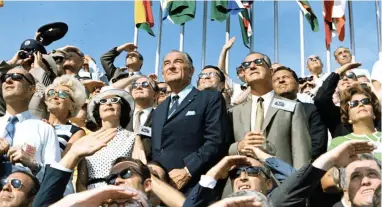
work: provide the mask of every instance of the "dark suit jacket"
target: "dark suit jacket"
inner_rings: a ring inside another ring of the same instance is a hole
[[[45,172],[41,185],[40,189],[34,199],[33,203],[33,207],[43,207],[48,206],[62,199],[67,185],[70,179],[72,173],[67,172],[56,169],[46,165]]]
[[[197,183],[200,179],[200,175],[204,173],[217,163],[227,152],[229,144],[229,140],[232,136],[229,123],[224,99],[219,92],[210,90],[204,91],[198,91],[194,87],[181,103],[178,108],[171,117],[167,119],[171,96],[169,97],[160,105],[155,110],[153,114],[152,133],[152,146],[153,160],[162,164],[168,172],[174,169],[181,169],[186,166],[192,176],[190,182],[181,191],[187,194]]]
[[[116,51],[117,47],[114,47],[114,48],[102,55],[100,59],[102,65],[106,73],[106,75],[109,81],[110,81],[112,77],[113,77],[115,72],[115,71],[119,68],[115,67],[114,62],[115,58],[120,55],[120,52]]]
[[[307,118],[309,130],[309,133],[311,137],[312,149],[312,159],[314,160],[327,151],[328,133],[327,129],[321,118],[321,117],[315,105],[314,104],[306,103],[302,103]]]
[[[340,201],[336,203],[332,206],[335,207],[344,207],[344,206],[341,201]]]

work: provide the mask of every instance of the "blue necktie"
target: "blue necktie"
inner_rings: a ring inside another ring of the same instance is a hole
[[[18,121],[18,118],[15,116],[11,116],[10,118],[9,116],[7,127],[6,125],[6,130],[7,134],[6,134],[5,138],[9,143],[12,146],[15,130],[15,125]]]
[[[169,119],[174,112],[175,112],[178,107],[179,104],[178,99],[179,101],[179,97],[180,96],[176,95],[174,97],[173,95],[171,102],[172,100],[172,105],[170,109],[168,115],[169,113],[168,117]]]

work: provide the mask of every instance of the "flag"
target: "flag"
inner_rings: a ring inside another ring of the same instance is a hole
[[[246,8],[242,1],[238,0],[213,0],[211,3],[211,19],[212,21],[216,20],[221,22],[227,19],[230,14],[237,14]],[[247,1],[246,5],[250,4]]]
[[[163,20],[168,19],[173,23],[176,24],[183,24],[188,21],[192,20],[195,16],[196,4],[195,0],[173,0],[175,1],[169,0],[162,0],[161,3],[162,8],[163,12]]]
[[[151,28],[154,26],[154,21],[151,4],[151,1],[147,0],[135,0],[135,24],[138,29],[142,29],[149,33],[150,35],[155,36],[154,33]]]
[[[3,7],[4,5],[4,4],[3,0],[0,0],[0,7]]]
[[[244,9],[243,11],[239,13],[238,18],[239,16],[239,21],[241,29],[242,37],[244,45],[248,48],[250,47],[249,44],[250,37],[253,35],[251,34],[253,34],[250,20],[249,15],[248,9]]]
[[[338,35],[340,41],[343,41],[345,37],[345,14],[346,0],[325,0],[324,3],[324,11],[325,33],[325,37],[326,47],[329,48],[330,46],[331,41],[334,36]]]
[[[312,31],[316,32],[319,31],[319,25],[318,20],[311,7],[308,1],[304,0],[301,1],[297,0],[296,1],[299,6],[305,17],[309,23],[311,27]]]

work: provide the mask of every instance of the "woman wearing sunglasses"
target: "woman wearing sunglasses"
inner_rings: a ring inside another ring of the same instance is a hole
[[[379,101],[373,92],[368,88],[363,87],[357,84],[350,88],[345,91],[341,96],[341,118],[342,122],[346,125],[350,125],[353,129],[353,133],[348,134],[344,136],[340,136],[333,139],[330,145],[329,150],[330,150],[347,141],[354,140],[366,140],[374,143],[379,148],[374,151],[374,155],[381,161],[381,154],[382,150],[381,137],[382,133],[376,130],[376,120],[380,120],[381,112],[381,106]]]
[[[132,157],[133,150],[143,150],[143,145],[140,139],[136,139],[136,134],[125,129],[129,122],[134,109],[134,101],[132,96],[124,90],[115,89],[108,87],[103,87],[100,93],[91,99],[88,105],[88,112],[89,118],[101,128],[117,128],[117,134],[106,146],[91,156],[87,157],[79,163],[78,170],[77,191],[82,191],[107,185],[104,177],[108,176],[113,163],[118,157]]]

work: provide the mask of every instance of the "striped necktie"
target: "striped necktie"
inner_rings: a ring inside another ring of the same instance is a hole
[[[176,95],[174,97],[173,95],[171,102],[172,100],[172,105],[168,113],[168,118],[170,118],[176,110],[178,108],[179,104],[178,99],[179,101],[179,97],[180,96]]]
[[[17,117],[15,116],[10,116],[8,120],[8,124],[6,126],[6,133],[5,138],[9,143],[12,146],[15,130],[15,124],[19,121]]]

